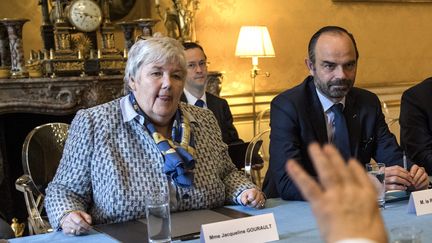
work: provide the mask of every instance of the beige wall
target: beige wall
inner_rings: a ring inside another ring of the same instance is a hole
[[[271,78],[258,77],[257,91],[278,91],[293,86],[302,80],[307,73],[304,63],[308,39],[320,27],[326,25],[340,25],[353,32],[358,42],[360,53],[360,60],[357,80],[358,84],[373,82],[419,81],[432,75],[430,65],[432,58],[432,22],[430,18],[432,10],[432,3],[379,3],[357,2],[334,2],[330,0],[272,0],[268,1],[250,0],[202,0],[196,18],[197,38],[205,47],[211,63],[211,70],[226,71],[222,95],[238,94],[250,90],[249,70],[251,66],[250,59],[241,59],[234,56],[236,40],[241,25],[264,25],[268,26],[276,52],[276,58],[260,59],[260,66],[263,70],[271,72]],[[21,0],[17,1],[0,1],[0,17],[24,17],[32,20],[24,26],[24,46],[26,54],[31,49],[40,49],[42,45],[39,32],[39,25],[41,21],[40,10],[36,0]],[[137,5],[129,17],[146,17],[149,5],[153,6],[153,1],[137,0]],[[167,7],[171,1],[164,0],[162,8]],[[117,40],[117,46],[123,49],[123,41]],[[158,23],[158,29],[163,31],[162,24]]]
[[[211,69],[225,71],[225,81],[223,85],[223,94],[235,94],[250,89],[248,71],[251,65],[250,60],[237,58],[234,54],[238,32],[241,25],[268,25],[276,53],[276,58],[266,59],[260,59],[260,66],[263,70],[271,72],[271,78],[260,77],[257,86],[257,91],[268,91],[285,89],[299,83],[307,73],[304,61],[306,54],[307,44],[312,34],[319,28],[325,25],[339,25],[345,27],[354,34],[357,40],[360,53],[359,66],[357,80],[357,84],[384,82],[419,81],[432,75],[431,67],[432,57],[432,23],[430,19],[432,11],[432,3],[376,3],[334,2],[330,0],[272,0],[268,1],[248,0],[203,0],[197,16],[197,38],[205,47],[211,63]]]
[[[237,58],[234,54],[238,31],[242,25],[266,25],[269,29],[276,53],[276,58],[260,59],[260,68],[271,73],[270,78],[258,77],[256,92],[280,91],[291,87],[301,82],[308,73],[304,63],[307,52],[307,44],[312,34],[324,25],[339,25],[346,28],[353,33],[357,40],[360,56],[357,77],[357,85],[371,89],[379,93],[381,100],[397,103],[403,90],[389,91],[392,95],[385,95],[389,87],[383,83],[407,83],[418,82],[432,75],[431,67],[432,59],[432,37],[430,15],[432,11],[432,3],[402,3],[334,2],[330,0],[272,0],[268,1],[246,0],[202,1],[197,17],[197,38],[205,47],[211,63],[211,70],[221,70],[226,71],[222,94],[228,96],[250,91],[249,70],[251,66],[250,60]],[[236,119],[236,126],[241,137],[248,141],[251,137],[251,121]],[[250,105],[234,107],[233,115],[246,112],[250,114]],[[391,117],[398,117],[399,108],[397,104],[391,108]],[[230,104],[237,103],[235,99],[229,98]],[[375,84],[383,84],[383,87],[373,88]],[[393,131],[398,135],[398,126]]]
[[[382,93],[390,88],[385,83],[406,83],[410,85],[432,75],[431,67],[432,57],[432,23],[430,19],[432,11],[432,3],[379,3],[357,2],[334,2],[330,0],[201,0],[200,8],[197,13],[196,19],[197,39],[205,48],[211,64],[210,69],[225,72],[222,95],[227,96],[236,120],[236,125],[242,137],[248,140],[251,135],[251,113],[250,98],[247,94],[251,86],[249,74],[252,62],[248,59],[241,59],[234,56],[236,42],[239,29],[243,25],[266,25],[269,29],[276,53],[276,58],[260,59],[260,66],[263,71],[269,71],[272,75],[268,78],[260,76],[257,80],[257,93],[272,92],[273,94],[298,84],[308,73],[304,64],[309,38],[316,30],[325,25],[339,25],[346,28],[355,35],[360,52],[357,85],[365,87],[383,84]],[[39,32],[39,26],[41,22],[40,11],[36,0],[1,0],[0,5],[0,17],[24,17],[32,20],[24,26],[24,48],[27,56],[30,49],[40,49],[42,45]],[[137,5],[133,11],[126,19],[134,19],[148,16],[151,9],[151,16],[158,18],[154,10],[154,1],[137,0]],[[272,95],[265,94],[257,98],[265,104],[258,106],[258,111],[266,107]],[[392,98],[379,96],[395,104],[402,90],[395,93]],[[116,44],[119,49],[123,48],[122,38],[119,34]],[[171,0],[161,0],[163,9],[171,5]],[[163,24],[159,23],[156,30],[164,32]],[[248,117],[243,120],[238,117]],[[232,97],[237,94],[241,96]]]

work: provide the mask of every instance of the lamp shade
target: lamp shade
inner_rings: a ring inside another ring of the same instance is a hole
[[[239,57],[275,57],[275,54],[271,39],[268,30],[266,26],[242,26],[240,30],[236,48],[235,55]]]

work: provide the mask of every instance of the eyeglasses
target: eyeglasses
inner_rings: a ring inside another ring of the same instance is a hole
[[[192,70],[196,70],[196,69],[199,65],[200,69],[207,69],[207,66],[209,63],[205,61],[201,61],[197,63],[195,62],[191,62],[187,64],[187,69]]]
[[[135,42],[134,43],[139,41],[142,40],[146,40],[151,37],[142,35],[139,35],[135,37]]]

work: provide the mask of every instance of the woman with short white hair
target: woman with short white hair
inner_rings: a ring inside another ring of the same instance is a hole
[[[79,111],[71,124],[63,155],[55,177],[47,189],[45,205],[53,229],[62,229],[66,234],[79,235],[89,230],[91,224],[100,224],[127,221],[145,217],[145,195],[154,190],[169,190],[176,193],[172,201],[172,209],[179,211],[219,207],[225,204],[241,204],[257,208],[264,207],[265,198],[262,192],[239,172],[230,160],[227,150],[227,145],[223,143],[220,130],[216,120],[211,111],[180,103],[187,70],[183,47],[176,40],[166,37],[156,37],[145,40],[137,41],[131,49],[125,71],[126,96],[92,108]]]

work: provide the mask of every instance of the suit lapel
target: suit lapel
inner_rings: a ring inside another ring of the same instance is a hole
[[[359,108],[356,103],[355,98],[350,92],[346,97],[346,99],[344,113],[347,124],[348,131],[349,133],[351,150],[353,156],[357,157],[359,146],[360,137],[361,131],[361,127],[359,113]]]
[[[206,102],[207,108],[211,110],[212,111],[216,114],[217,109],[215,99],[213,99],[213,98],[207,91],[206,94]]]
[[[187,99],[184,93],[182,93],[181,96],[180,101],[187,103],[188,103]]]
[[[311,97],[307,100],[310,104],[306,106],[307,117],[311,117],[310,118],[309,122],[313,128],[316,134],[319,143],[322,144],[328,143],[328,139],[327,132],[326,123],[322,106],[317,94],[315,86],[313,82],[313,77],[309,76],[308,80],[307,91],[311,95],[306,95],[306,97]]]

